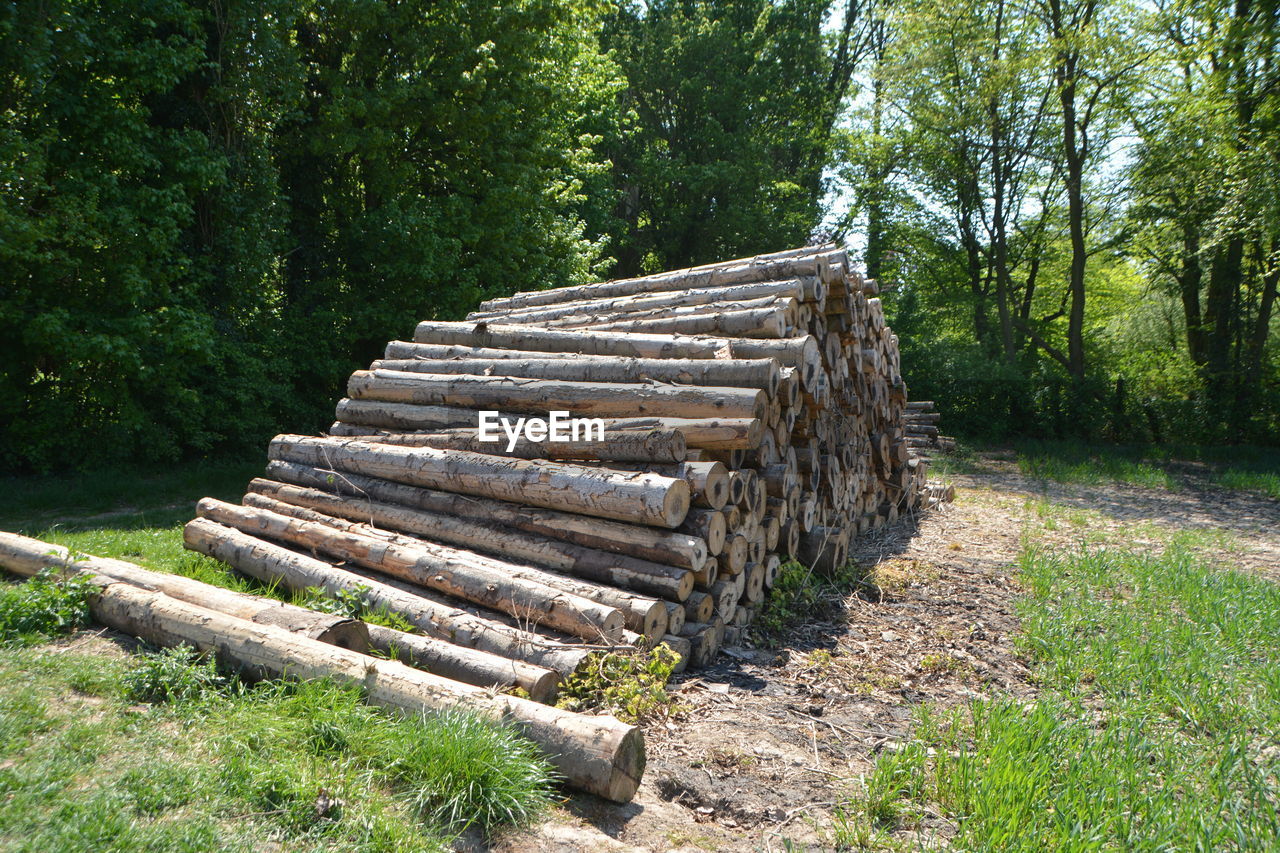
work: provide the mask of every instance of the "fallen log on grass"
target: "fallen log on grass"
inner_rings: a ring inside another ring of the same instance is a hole
[[[279,583],[292,590],[319,589],[331,596],[357,596],[367,607],[386,608],[429,636],[468,649],[475,649],[505,658],[527,662],[567,676],[579,670],[591,649],[569,645],[535,632],[507,625],[494,614],[488,619],[424,592],[412,593],[391,581],[365,576],[263,540],[205,518],[195,518],[184,527],[184,547],[211,556],[264,583]]]
[[[326,643],[361,652],[369,650],[370,638],[364,622],[343,616],[321,613],[274,599],[226,589],[178,575],[148,570],[130,562],[76,553],[66,548],[15,534],[0,532],[0,566],[13,573],[29,578],[46,569],[64,573],[76,571],[94,573],[206,607],[257,623],[273,625]]]
[[[384,660],[328,644],[275,626],[257,623],[203,607],[79,567],[77,561],[67,560],[70,572],[85,576],[99,588],[90,601],[91,616],[99,623],[163,647],[190,645],[199,651],[216,655],[223,664],[253,677],[285,677],[301,680],[324,678],[361,688],[367,702],[411,714],[459,707],[487,718],[511,723],[538,746],[568,784],[617,802],[629,802],[639,785],[645,763],[643,735],[639,729],[608,716],[596,717],[566,711],[517,697],[500,694],[421,671],[398,661]],[[47,551],[56,546],[35,542]]]

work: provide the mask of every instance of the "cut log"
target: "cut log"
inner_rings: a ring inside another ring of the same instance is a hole
[[[572,358],[554,357],[532,358],[390,358],[372,362],[371,370],[382,369],[443,375],[462,374],[597,383],[632,383],[661,382],[697,386],[716,386],[759,389],[771,396],[777,392],[782,371],[776,359],[734,359],[730,360],[602,358],[598,360],[578,355]]]
[[[273,625],[316,640],[360,652],[367,652],[370,646],[370,637],[363,622],[345,617],[317,612],[273,599],[213,586],[187,577],[149,570],[126,561],[73,553],[66,548],[15,534],[0,532],[0,566],[18,575],[31,578],[46,568],[68,573],[70,569],[104,575],[143,589],[161,592],[172,597],[257,623]]]
[[[295,592],[317,587],[333,597],[340,594],[357,595],[366,606],[397,613],[425,634],[454,644],[545,667],[567,677],[578,670],[590,650],[576,648],[538,634],[506,625],[495,618],[485,619],[425,593],[412,594],[395,585],[364,576],[296,552],[204,518],[196,518],[184,527],[184,547],[215,558],[264,583],[279,583]]]
[[[197,504],[198,515],[245,532],[310,548],[443,593],[590,640],[617,640],[624,626],[624,616],[618,609],[512,575],[521,571],[521,567],[423,541],[411,546],[310,521],[303,521],[262,509],[234,505],[206,497]]]
[[[602,566],[619,565],[630,570],[678,576],[677,572],[657,570],[653,566],[695,569],[703,566],[708,555],[707,543],[700,538],[683,533],[589,517],[406,485],[360,475],[332,471],[286,462],[270,462],[267,471],[269,476],[286,483],[449,515],[578,544],[586,548],[614,553],[619,556],[602,559]]]
[[[579,597],[616,609],[623,614],[626,628],[651,638],[665,634],[666,622],[665,609],[657,599],[638,595],[606,585],[504,561],[492,567],[508,572],[510,577]],[[412,549],[436,543],[380,529],[377,525],[362,521],[352,521],[277,499],[266,494],[251,491],[244,496],[244,505],[301,520],[327,525],[339,530],[382,539]],[[369,512],[393,511],[389,517],[402,519],[415,511],[378,504],[365,504]],[[486,561],[485,556],[468,549],[458,552],[458,559],[478,558]],[[295,488],[278,484],[282,488],[287,490]]]
[[[433,374],[386,370],[353,372],[346,387],[350,398],[420,405],[436,405],[487,410],[533,414],[546,418],[549,412],[561,411],[582,417],[624,417],[636,415],[683,418],[759,418],[765,411],[766,394],[754,388],[708,387],[632,383],[599,383],[448,374]]]
[[[479,430],[468,428],[453,428],[436,432],[392,433],[374,429],[357,428],[351,434],[368,436],[369,440],[379,443],[411,447],[432,447],[527,459],[611,461],[639,463],[674,463],[684,461],[688,452],[684,434],[677,430],[606,430],[594,438],[575,441],[533,441],[523,437],[512,440],[502,432],[499,441],[480,441]],[[329,430],[332,435],[347,433],[342,425],[334,424],[340,428]]]
[[[97,622],[164,647],[187,644],[253,676],[286,677],[302,680],[323,678],[360,687],[368,702],[410,714],[460,707],[488,718],[512,722],[540,747],[567,784],[618,802],[628,802],[636,791],[644,768],[643,736],[639,729],[611,718],[580,715],[516,697],[506,696],[423,672],[397,661],[386,661],[327,644],[276,627],[251,622],[101,576],[106,581],[91,603],[91,613]]]
[[[415,485],[505,500],[576,513],[670,528],[680,525],[689,509],[690,489],[683,480],[642,473],[620,474],[604,469],[537,460],[508,459],[460,451],[370,445],[357,440],[282,435],[275,438],[268,449],[270,459],[340,470]]]
[[[418,343],[521,349],[536,351],[637,357],[714,359],[735,358],[747,359],[774,358],[783,366],[800,367],[802,383],[808,388],[822,370],[822,353],[815,338],[807,336],[778,340],[588,331],[547,330],[527,326],[460,322],[424,321],[416,328],[414,338]]]
[[[554,702],[560,678],[553,670],[460,646],[433,638],[404,632],[378,625],[368,625],[370,643],[379,651],[414,667],[448,679],[482,687],[505,688],[519,688],[525,691],[531,700],[545,704]]]

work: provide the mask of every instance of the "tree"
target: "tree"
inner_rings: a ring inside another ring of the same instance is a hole
[[[805,243],[821,220],[825,170],[831,163],[834,131],[865,42],[862,0],[843,4],[837,12],[828,0],[661,0],[657,2],[623,4],[608,23],[603,44],[614,52],[628,82],[621,101],[631,123],[608,146],[619,196],[617,215],[623,230],[614,246],[620,273],[648,272]],[[830,16],[838,15],[830,32],[824,27]]]

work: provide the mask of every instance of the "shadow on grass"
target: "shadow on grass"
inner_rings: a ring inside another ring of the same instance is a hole
[[[32,534],[56,527],[69,530],[126,529],[172,526],[192,518],[196,501],[205,496],[239,500],[249,479],[262,473],[263,463],[260,459],[210,462],[180,463],[164,468],[149,466],[64,475],[0,478],[0,529]]]

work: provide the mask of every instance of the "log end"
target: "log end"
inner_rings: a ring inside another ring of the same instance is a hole
[[[666,491],[663,497],[662,513],[665,526],[672,528],[678,527],[684,520],[691,506],[691,489],[684,480],[674,480]]]
[[[638,788],[646,766],[645,744],[642,731],[637,727],[631,726],[622,737],[616,748],[612,771],[605,790],[595,792],[608,799],[620,803],[631,802]]]

